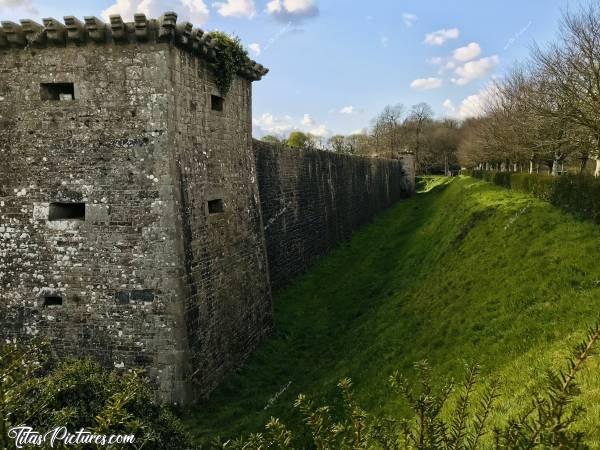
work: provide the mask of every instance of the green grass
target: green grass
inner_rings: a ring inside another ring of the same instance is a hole
[[[527,406],[527,392],[541,385],[547,367],[560,367],[571,346],[583,338],[586,326],[594,322],[600,311],[600,227],[580,220],[537,199],[463,176],[451,182],[440,178],[421,181],[426,191],[386,211],[291,286],[275,295],[275,324],[272,336],[265,341],[239,372],[230,376],[208,401],[186,416],[186,425],[200,442],[218,435],[225,438],[260,430],[270,416],[281,417],[286,423],[299,420],[290,405],[301,391],[320,403],[335,404],[337,382],[343,376],[352,377],[359,404],[372,413],[405,414],[405,405],[391,395],[386,381],[395,368],[414,377],[413,362],[428,358],[436,380],[461,377],[465,361],[482,364],[484,376],[501,376],[504,394],[494,420],[501,420]],[[589,444],[600,447],[600,367],[593,359],[581,376],[584,392],[580,398],[589,411],[579,426],[590,433]],[[288,388],[265,410],[269,400],[289,384]]]
[[[430,191],[438,186],[445,184],[449,181],[446,177],[431,175],[423,175],[416,178],[416,188],[418,193],[426,193]]]

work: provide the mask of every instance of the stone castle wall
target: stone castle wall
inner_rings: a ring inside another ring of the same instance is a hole
[[[212,71],[216,56],[215,45],[203,32],[186,23],[176,24],[176,14],[168,13],[153,21],[138,13],[134,23],[124,23],[119,16],[112,16],[110,25],[93,18],[65,18],[65,24],[45,18],[43,27],[27,19],[18,24],[3,22],[0,31],[0,336],[3,340],[48,336],[56,356],[92,357],[108,368],[145,367],[163,401],[183,403],[207,396],[230,371],[241,364],[271,327],[271,286],[280,287],[381,210],[412,191],[411,176],[403,173],[401,163],[316,152],[275,149],[251,139],[251,84],[268,71],[252,61],[240,69],[226,97],[220,97]]]
[[[385,160],[343,155],[325,151],[292,149],[255,140],[254,145],[260,191],[261,205],[270,271],[271,286],[275,290],[282,287],[334,247],[351,236],[352,232],[372,219],[377,213],[390,206],[400,199],[414,194],[414,179],[412,155],[405,155],[403,160]]]
[[[48,336],[57,356],[93,357],[109,368],[145,367],[162,400],[181,403],[207,395],[231,369],[240,364],[270,327],[271,301],[250,133],[251,81],[265,71],[262,67],[248,68],[245,76],[237,76],[219,111],[213,109],[212,96],[218,96],[208,57],[199,57],[181,29],[168,28],[171,34],[159,39],[161,21],[148,22],[144,42],[137,42],[139,28],[126,23],[119,38],[114,29],[103,28],[102,40],[91,42],[92,31],[76,30],[87,42],[64,41],[64,33],[58,43],[29,34],[27,47],[22,49],[24,28],[12,26],[0,30],[0,324],[3,339]],[[77,205],[82,205],[81,217],[53,220],[55,209]],[[198,51],[211,51],[210,42],[202,41]],[[54,92],[69,83],[73,92]],[[7,45],[7,30],[16,31]]]
[[[194,387],[201,396],[207,395],[226,374],[241,363],[270,329],[271,319],[271,298],[258,195],[258,186],[251,140],[251,82],[241,78],[236,79],[224,100],[223,111],[211,111],[211,95],[219,95],[213,77],[203,61],[182,52],[175,51],[170,54],[169,76],[177,87],[169,97],[169,146],[172,150],[173,178],[179,204],[180,245],[183,253],[184,271],[181,283],[185,287],[184,308]],[[208,201],[222,202],[222,212],[209,212]]]
[[[0,68],[0,328],[4,337],[44,335],[49,337],[57,355],[92,356],[108,367],[147,367],[165,397],[185,379],[182,371],[186,342],[180,337],[184,311],[178,304],[180,288],[177,282],[181,269],[176,230],[176,197],[172,185],[168,139],[168,94],[171,89],[167,74],[168,46],[164,44],[154,48],[125,46],[113,48],[109,53],[104,47],[72,47],[1,52]],[[49,220],[51,202],[85,202],[85,220]],[[71,101],[41,100],[40,83],[68,82],[75,85],[75,99]],[[45,305],[46,297],[61,297],[62,305]]]

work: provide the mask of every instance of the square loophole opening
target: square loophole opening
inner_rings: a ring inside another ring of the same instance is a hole
[[[214,111],[220,111],[222,112],[224,108],[224,100],[222,97],[215,95],[211,95],[211,109]]]
[[[208,201],[208,208],[209,214],[222,213],[224,212],[224,204],[222,199],[214,199]]]
[[[85,209],[86,211],[85,203],[66,203],[57,202],[49,204],[49,209],[48,221],[69,220],[85,220]]]
[[[44,301],[43,305],[44,307],[51,306],[60,306],[64,303],[62,297],[55,295],[48,295],[44,297]]]
[[[75,94],[74,83],[40,83],[40,95],[42,100],[53,101],[69,101],[75,99]]]

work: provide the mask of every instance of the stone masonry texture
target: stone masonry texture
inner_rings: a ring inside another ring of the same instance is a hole
[[[224,101],[223,111],[211,110],[211,95],[219,95],[207,60],[179,44],[184,39],[171,27],[167,38],[136,41],[132,24],[128,24],[128,39],[92,42],[89,30],[86,45],[71,40],[21,47],[17,43],[0,45],[0,328],[3,340],[43,335],[50,339],[55,354],[94,358],[109,368],[145,367],[156,384],[158,394],[164,401],[182,403],[207,396],[230,370],[241,364],[271,327],[271,300],[251,138],[251,79],[238,75]],[[55,206],[84,203],[85,217],[51,220]],[[73,83],[73,93],[60,100],[49,100],[45,85]],[[0,41],[14,28],[4,23]],[[166,30],[154,23],[153,34]]]
[[[15,341],[42,335],[50,340],[55,356],[91,357],[109,369],[145,368],[162,401],[183,404],[206,398],[231,370],[238,368],[272,327],[271,285],[281,287],[378,212],[414,190],[414,177],[407,163],[344,156],[323,152],[273,148],[251,139],[252,84],[268,71],[252,61],[240,68],[226,97],[220,96],[214,75],[215,45],[208,36],[188,23],[177,23],[175,13],[167,13],[156,20],[137,13],[132,24],[112,15],[108,25],[93,17],[44,20],[42,25],[29,20],[2,23],[0,30],[0,339]]]
[[[386,160],[343,155],[325,151],[291,149],[255,140],[254,145],[260,192],[262,215],[264,224],[272,290],[280,289],[296,276],[303,272],[331,249],[351,236],[352,232],[372,219],[377,213],[390,206],[400,199],[414,194],[414,164],[412,155],[406,154],[399,160]]]

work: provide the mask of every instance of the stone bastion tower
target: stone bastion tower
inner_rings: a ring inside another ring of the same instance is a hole
[[[143,367],[156,385],[161,400],[185,404],[208,395],[229,371],[239,365],[271,327],[271,298],[251,137],[251,83],[267,73],[267,69],[253,62],[238,68],[229,92],[224,97],[217,88],[214,72],[220,53],[216,42],[189,23],[177,23],[177,14],[168,12],[156,20],[137,13],[133,24],[111,15],[109,24],[88,16],[83,22],[71,16],[58,20],[3,22],[0,31],[0,337],[5,341],[45,335],[57,356],[90,357],[111,368]]]

